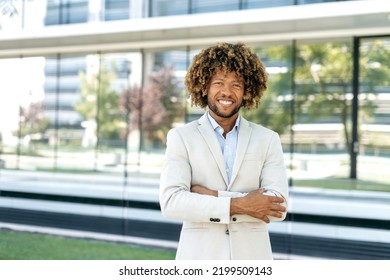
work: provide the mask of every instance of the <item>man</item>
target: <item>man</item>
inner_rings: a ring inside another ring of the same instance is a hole
[[[163,215],[168,218],[183,220],[183,225],[175,259],[272,259],[272,253],[267,226],[270,221],[282,221],[286,215],[288,188],[282,149],[278,134],[259,125],[246,121],[239,113],[241,107],[251,108],[258,105],[266,87],[267,77],[264,65],[250,49],[242,44],[221,43],[203,50],[195,56],[185,78],[185,84],[194,105],[204,108],[208,107],[208,111],[199,119],[179,128],[172,129],[168,134],[165,164],[161,175],[160,190],[160,202]]]

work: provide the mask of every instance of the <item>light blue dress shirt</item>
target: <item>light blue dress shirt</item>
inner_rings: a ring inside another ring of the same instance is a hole
[[[229,184],[231,179],[233,168],[234,163],[236,155],[237,144],[239,127],[240,119],[240,115],[236,120],[235,125],[231,131],[226,134],[226,138],[223,136],[224,130],[215,120],[208,111],[208,118],[213,128],[220,145],[221,149],[224,159],[226,171],[228,178]]]

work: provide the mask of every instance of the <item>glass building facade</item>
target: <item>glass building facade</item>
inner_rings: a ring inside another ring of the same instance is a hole
[[[126,191],[137,179],[144,178],[157,183],[163,162],[167,132],[170,128],[188,123],[203,114],[202,110],[190,106],[183,84],[184,76],[193,56],[202,48],[212,43],[212,38],[206,43],[186,43],[126,48],[112,46],[108,49],[77,49],[79,41],[67,41],[64,36],[64,52],[39,50],[40,55],[3,55],[0,59],[0,168],[3,176],[20,177],[29,176],[45,184],[44,174],[68,174],[69,182],[102,180],[123,195],[115,198],[124,203],[119,208],[128,210],[117,215],[124,221],[132,218]],[[250,45],[266,65],[270,81],[261,106],[255,110],[242,112],[246,118],[277,131],[281,137],[292,192],[315,195],[323,192],[337,200],[347,193],[388,195],[390,188],[390,174],[386,171],[390,165],[390,35],[378,30],[378,34],[319,38],[311,33],[296,39],[279,39],[251,41]],[[104,26],[105,22],[129,24],[133,21],[165,17],[173,20],[188,16],[225,12],[254,11],[265,9],[293,9],[297,6],[324,5],[328,2],[361,2],[357,1],[249,0],[209,1],[124,0],[118,1],[59,0],[35,1],[8,1],[1,18],[0,32],[6,35],[18,31],[23,37],[26,31],[55,30],[59,32],[69,32],[81,26]],[[279,252],[295,254],[294,234],[300,237],[308,218],[299,216],[304,212],[312,214],[310,202],[305,210],[292,211],[289,220],[273,228],[276,243],[283,247]],[[352,213],[352,218],[372,220],[380,234],[372,233],[372,240],[362,241],[377,241],[386,244],[382,233],[388,231],[388,219],[380,217],[357,217]],[[78,183],[78,190],[66,189],[66,196],[80,204],[77,193],[84,187]],[[329,218],[325,225],[341,226],[332,222],[333,215],[325,210],[318,215]],[[335,234],[334,239],[346,239],[347,234]],[[88,184],[87,195],[94,192],[93,185]],[[23,189],[23,193],[40,191]],[[129,230],[124,227],[122,234],[128,234]],[[105,205],[105,200],[99,200],[97,204]],[[7,209],[7,202],[0,206]],[[365,232],[355,231],[358,236]],[[322,248],[317,248],[319,257]]]

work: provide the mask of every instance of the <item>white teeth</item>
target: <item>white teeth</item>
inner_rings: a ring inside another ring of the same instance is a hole
[[[234,102],[224,100],[220,100],[219,102],[225,105],[229,105],[233,103]]]

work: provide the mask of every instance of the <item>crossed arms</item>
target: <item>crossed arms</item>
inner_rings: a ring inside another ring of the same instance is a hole
[[[259,188],[248,193],[242,195],[238,197],[232,197],[230,204],[230,214],[231,216],[239,214],[248,215],[252,217],[256,218],[268,223],[272,220],[272,217],[280,219],[284,218],[285,214],[287,210],[285,206],[281,205],[286,203],[285,199],[282,197],[264,194],[265,190],[263,188]],[[218,197],[218,191],[212,190],[200,185],[191,185],[191,192]],[[230,193],[233,195],[235,193]]]

